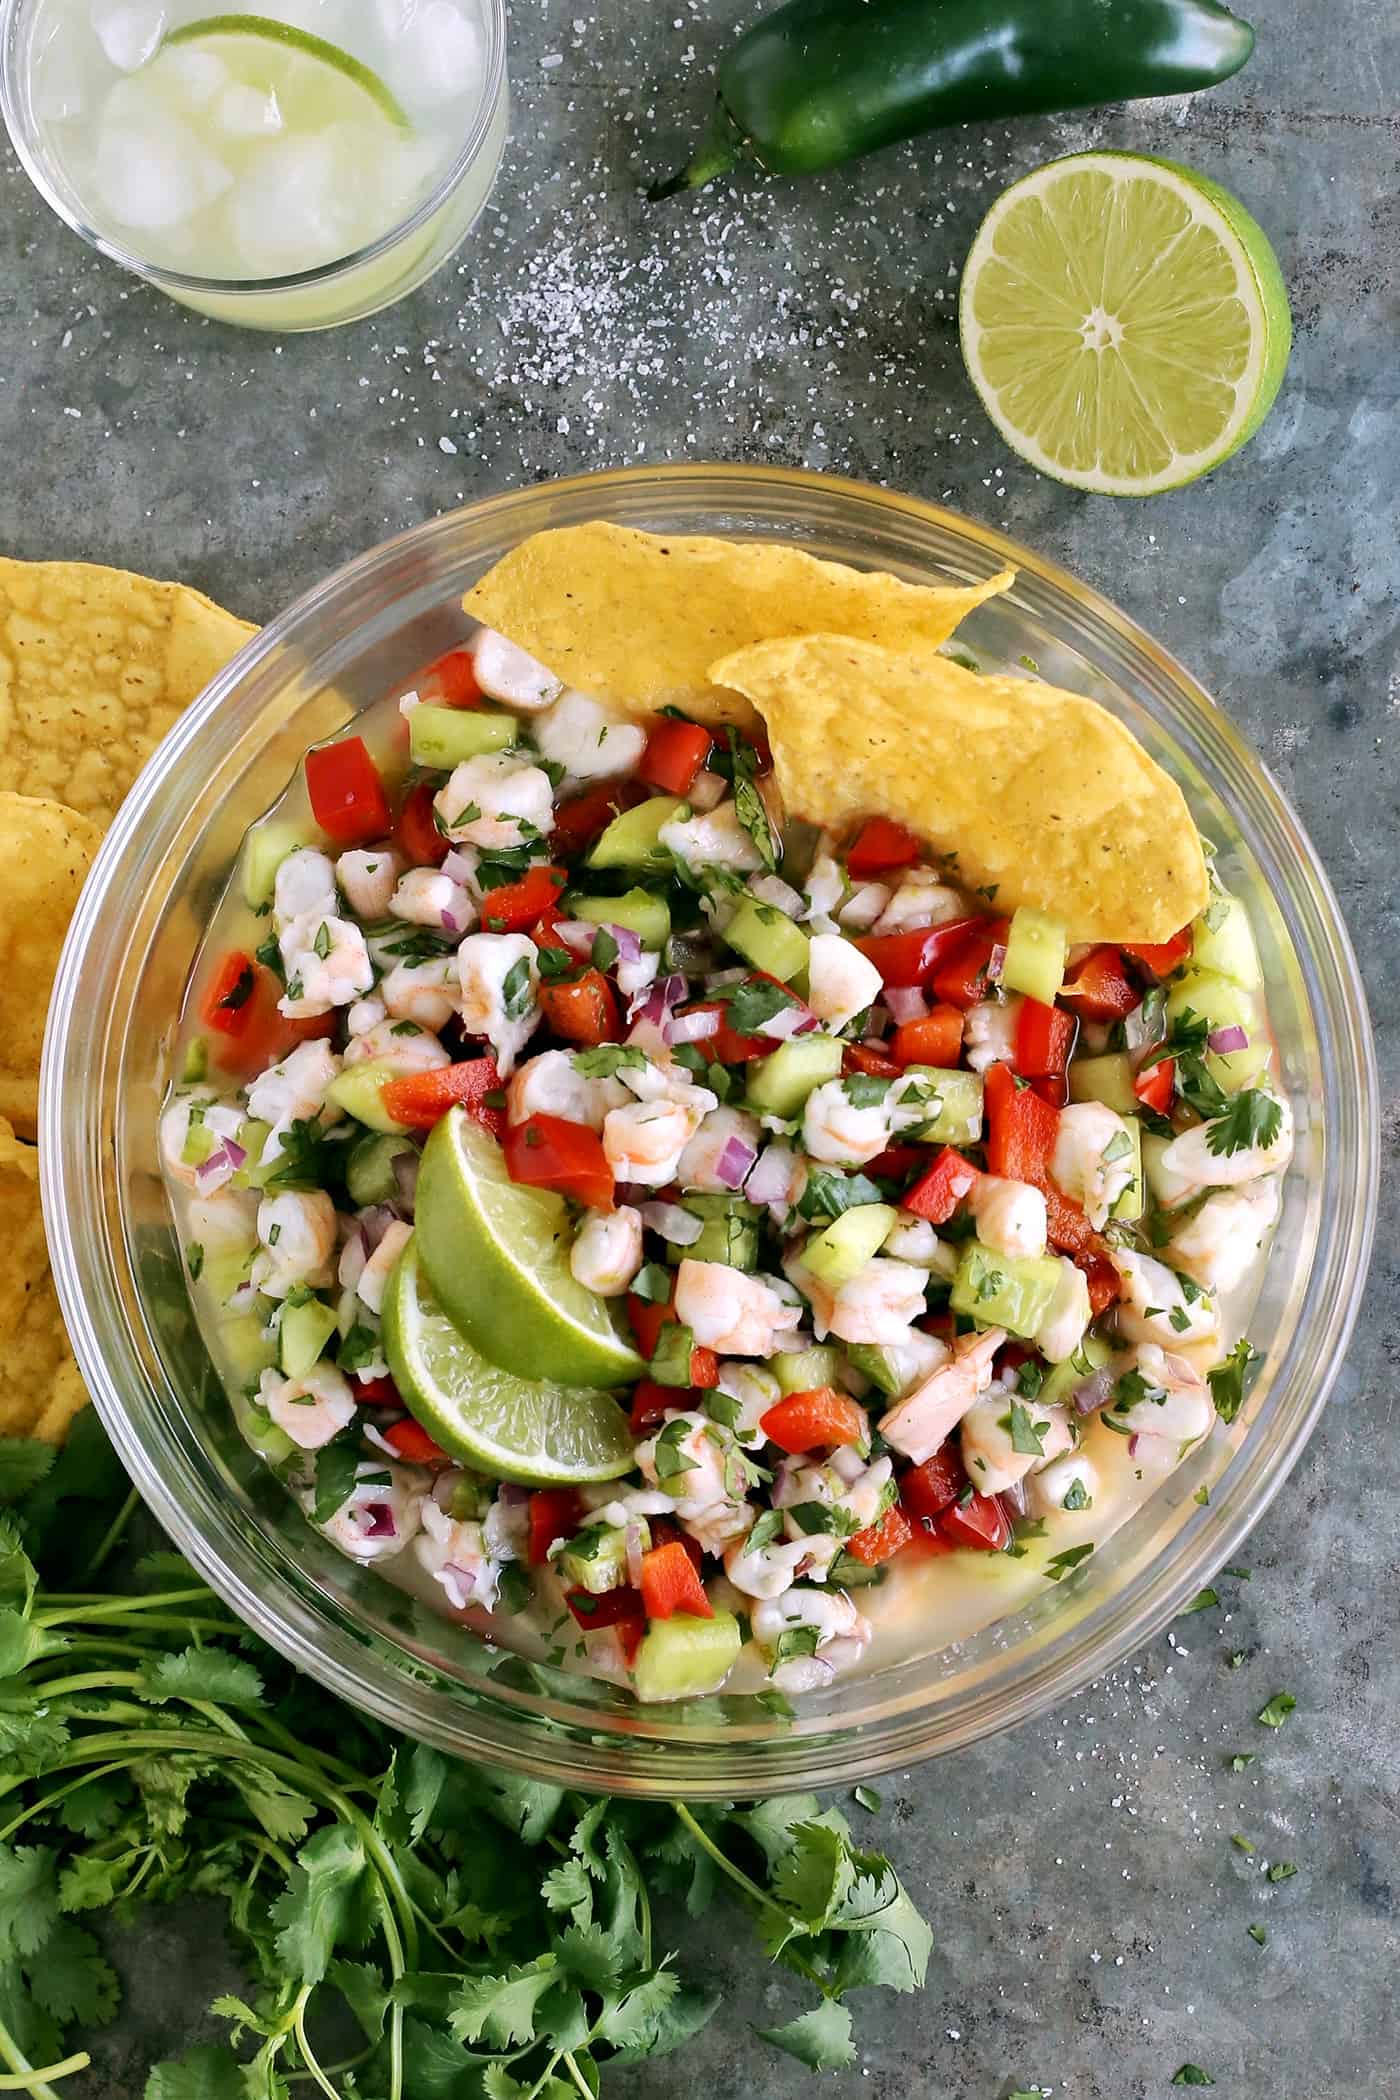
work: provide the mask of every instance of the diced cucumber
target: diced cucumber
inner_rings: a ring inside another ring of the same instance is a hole
[[[585,865],[592,868],[664,868],[670,864],[670,856],[659,843],[659,834],[664,825],[689,813],[689,805],[677,797],[655,796],[633,808],[617,815],[596,840],[586,857]]]
[[[464,710],[421,703],[409,710],[410,753],[413,763],[431,769],[445,771],[475,757],[508,749],[518,741],[518,723],[512,715],[481,710]]]
[[[1263,989],[1263,975],[1256,944],[1245,907],[1239,899],[1221,892],[1214,895],[1206,911],[1193,925],[1193,963],[1196,968],[1213,971],[1253,993]]]
[[[265,1169],[262,1164],[263,1151],[273,1126],[259,1119],[247,1117],[240,1126],[237,1141],[246,1154],[244,1164],[232,1177],[232,1187],[259,1189],[263,1187],[267,1176],[275,1166],[275,1160]]]
[[[801,1258],[805,1267],[830,1289],[836,1290],[856,1276],[878,1252],[896,1218],[894,1208],[881,1202],[852,1206],[805,1242]]]
[[[981,1073],[918,1065],[907,1067],[902,1081],[897,1084],[897,1098],[902,1104],[924,1108],[924,1121],[902,1134],[922,1142],[957,1145],[978,1143],[982,1135],[984,1088]]]
[[[836,1555],[831,1564],[827,1579],[830,1588],[848,1589],[879,1586],[886,1580],[889,1571],[886,1565],[868,1566],[844,1549]]]
[[[563,1582],[593,1595],[601,1595],[627,1581],[627,1536],[624,1528],[597,1523],[576,1534],[556,1557],[555,1566]],[[642,1551],[650,1546],[650,1534],[644,1519],[637,1522]]]
[[[1130,1163],[1132,1175],[1109,1212],[1111,1220],[1134,1223],[1142,1217],[1145,1203],[1145,1189],[1142,1150],[1142,1127],[1135,1115],[1125,1115],[1122,1121],[1133,1149]]]
[[[1085,1335],[1074,1354],[1049,1370],[1036,1396],[1038,1403],[1044,1406],[1056,1405],[1067,1401],[1073,1392],[1092,1372],[1101,1368],[1110,1360],[1112,1353],[1110,1344],[1098,1335],[1090,1333]]]
[[[751,1274],[757,1268],[760,1246],[761,1208],[740,1197],[715,1194],[693,1194],[680,1197],[680,1206],[703,1221],[700,1237],[689,1245],[668,1244],[668,1259],[677,1264],[685,1258],[722,1263]]]
[[[898,1395],[903,1381],[888,1351],[879,1345],[867,1344],[847,1344],[846,1353],[852,1368],[866,1377],[886,1396],[893,1397]]]
[[[769,1363],[784,1394],[812,1391],[819,1388],[836,1386],[839,1378],[840,1361],[838,1352],[833,1346],[814,1344],[800,1351],[780,1352]]]
[[[346,1163],[346,1182],[350,1197],[357,1207],[392,1202],[398,1194],[398,1184],[394,1169],[395,1159],[413,1157],[416,1149],[408,1140],[393,1135],[375,1133],[357,1139],[350,1148]]]
[[[260,1403],[254,1402],[247,1405],[240,1414],[239,1423],[242,1434],[256,1453],[272,1466],[280,1466],[293,1456],[297,1449],[291,1438],[274,1422],[266,1409]]]
[[[276,1358],[275,1344],[265,1335],[262,1321],[254,1314],[242,1314],[219,1322],[217,1330],[217,1357],[230,1385],[236,1389],[257,1387],[262,1371],[273,1366]]]
[[[465,1468],[453,1478],[446,1512],[456,1521],[481,1521],[487,1515],[495,1496],[495,1484],[483,1476]]]
[[[1164,1160],[1172,1139],[1149,1131],[1142,1134],[1141,1143],[1146,1187],[1155,1204],[1164,1212],[1170,1212],[1181,1206],[1186,1217],[1192,1214],[1185,1201],[1196,1192],[1196,1185],[1179,1173],[1173,1173],[1166,1168]]]
[[[1125,1116],[1135,1114],[1138,1106],[1133,1090],[1133,1071],[1130,1059],[1125,1053],[1111,1053],[1105,1055],[1073,1059],[1068,1069],[1068,1090],[1070,1100],[1077,1103],[1098,1102]]]
[[[820,1085],[840,1075],[844,1045],[834,1037],[811,1035],[782,1042],[773,1054],[748,1066],[747,1105],[760,1113],[791,1119],[800,1113],[809,1094]]]
[[[327,1087],[325,1098],[374,1131],[392,1135],[401,1135],[406,1127],[387,1114],[383,1106],[381,1090],[386,1082],[401,1075],[391,1061],[374,1059],[346,1067]]]
[[[642,1640],[633,1665],[633,1679],[637,1697],[645,1702],[698,1697],[720,1688],[739,1655],[743,1640],[737,1620],[730,1612],[717,1611],[710,1620],[683,1614],[652,1622]]]
[[[1032,906],[1017,906],[1011,919],[1000,980],[1003,989],[1024,994],[1052,1006],[1063,982],[1069,940],[1064,925]]]
[[[192,1113],[181,1152],[182,1164],[198,1167],[211,1157],[214,1152],[220,1149],[222,1143],[207,1126],[201,1117]]]
[[[740,902],[723,933],[724,941],[756,968],[785,983],[799,976],[808,966],[810,942],[805,930],[778,908],[746,896]]]
[[[1033,1339],[1042,1322],[1060,1280],[1060,1262],[1052,1256],[1012,1257],[997,1253],[974,1238],[964,1244],[949,1298],[954,1312],[972,1319],[983,1328],[1000,1327],[1025,1339]]]
[[[660,1328],[655,1348],[649,1363],[649,1375],[657,1383],[680,1389],[690,1387],[694,1334],[690,1327],[672,1320],[664,1323]]]
[[[1244,1029],[1250,1040],[1243,1050],[1222,1053],[1208,1050],[1204,1058],[1207,1071],[1226,1092],[1239,1091],[1251,1083],[1268,1065],[1271,1047],[1264,1024],[1252,995],[1229,978],[1192,965],[1169,988],[1165,1010],[1169,1028],[1189,1010],[1213,1031],[1238,1025]]]
[[[202,1036],[196,1036],[187,1044],[182,1065],[180,1084],[185,1085],[195,1085],[203,1083],[207,1079],[209,1066],[208,1041]]]
[[[256,1242],[235,1243],[207,1253],[201,1274],[202,1281],[217,1304],[224,1305],[249,1278],[253,1262],[259,1250]]]
[[[599,925],[617,925],[635,932],[646,949],[659,950],[670,935],[671,919],[668,903],[663,896],[640,888],[632,888],[620,896],[606,897],[571,894],[562,907],[563,915]]]
[[[311,1296],[300,1302],[289,1300],[284,1304],[279,1323],[279,1360],[282,1371],[288,1378],[301,1379],[313,1368],[337,1328],[336,1312],[319,1298]]]
[[[241,855],[240,884],[245,901],[252,910],[260,911],[273,901],[277,869],[288,855],[310,843],[304,830],[286,820],[271,819],[250,829],[245,836]]]

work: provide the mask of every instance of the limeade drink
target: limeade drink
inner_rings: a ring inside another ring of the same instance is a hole
[[[488,31],[476,0],[272,0],[258,13],[216,12],[203,0],[37,0],[28,21],[30,98],[42,156],[86,225],[154,271],[248,287],[334,268],[402,227],[443,181],[482,115],[488,88]],[[319,325],[371,310],[409,288],[454,246],[483,203],[500,152],[488,144],[442,210],[389,250],[313,288],[224,296],[168,285],[177,297],[212,313],[270,327]]]

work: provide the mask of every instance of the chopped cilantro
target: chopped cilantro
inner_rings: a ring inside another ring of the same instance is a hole
[[[1076,1477],[1071,1483],[1061,1501],[1061,1507],[1070,1513],[1093,1507],[1093,1499],[1088,1493],[1081,1478]]]
[[[574,1069],[587,1079],[594,1080],[614,1077],[622,1068],[637,1068],[645,1065],[646,1059],[641,1049],[635,1046],[606,1043],[573,1052]]]
[[[1093,1543],[1086,1543],[1066,1550],[1049,1558],[1044,1571],[1050,1580],[1059,1581],[1094,1552]]]
[[[194,1241],[187,1246],[186,1255],[188,1272],[192,1280],[198,1280],[204,1267],[205,1251],[201,1243]]]
[[[1261,1358],[1245,1337],[1241,1337],[1223,1360],[1208,1373],[1208,1379],[1218,1415],[1226,1424],[1234,1422],[1243,1403],[1245,1375]]]
[[[1278,1692],[1273,1695],[1256,1717],[1260,1724],[1276,1729],[1284,1725],[1288,1717],[1296,1709],[1297,1701],[1289,1692]]]
[[[878,1813],[882,1806],[882,1797],[876,1789],[865,1785],[856,1785],[852,1791],[852,1797],[856,1804],[873,1814]]]
[[[529,958],[521,955],[507,972],[502,982],[501,993],[503,1011],[507,1021],[519,1021],[529,1012],[533,999],[530,964]]]
[[[1008,1432],[1013,1450],[1016,1454],[1037,1457],[1044,1457],[1043,1437],[1051,1425],[1048,1421],[1035,1422],[1026,1407],[1018,1399],[1012,1399],[1008,1414],[999,1418],[998,1426]],[[984,1295],[979,1285],[979,1297]]]
[[[1230,1769],[1236,1773],[1244,1772],[1255,1760],[1255,1753],[1234,1753],[1229,1760]]]
[[[759,1033],[763,1024],[779,1013],[798,1004],[796,997],[782,986],[761,978],[747,978],[717,990],[715,996],[727,1006],[729,1024],[736,1033],[745,1035]]]
[[[619,953],[619,944],[610,930],[605,926],[599,928],[593,939],[590,954],[590,959],[594,967],[602,971],[608,971],[617,960]]]
[[[1267,1878],[1270,1883],[1277,1884],[1295,1877],[1298,1871],[1296,1864],[1289,1862],[1277,1862],[1268,1868]]]
[[[1207,1148],[1217,1157],[1228,1157],[1239,1151],[1268,1148],[1275,1142],[1282,1125],[1282,1106],[1275,1097],[1257,1088],[1251,1088],[1236,1095],[1222,1116],[1211,1122],[1206,1133]]]
[[[1247,1837],[1238,1833],[1231,1835],[1231,1844],[1247,1856],[1252,1856],[1257,1849],[1254,1843]]]
[[[848,1075],[842,1082],[843,1088],[853,1107],[860,1109],[874,1107],[883,1102],[892,1083],[889,1078],[858,1072]]]
[[[774,1652],[774,1666],[790,1660],[815,1655],[819,1642],[819,1632],[816,1626],[799,1624],[785,1627],[779,1635]]]
[[[1247,1928],[1248,1934],[1261,1948],[1268,1944],[1268,1935],[1267,1930],[1262,1924],[1252,1923]]]
[[[1202,1611],[1217,1608],[1220,1602],[1218,1594],[1213,1587],[1207,1587],[1197,1593],[1177,1616],[1183,1617]]]
[[[697,1469],[697,1461],[686,1454],[680,1447],[694,1425],[679,1416],[666,1424],[655,1439],[653,1461],[658,1483],[665,1483],[689,1471]]]
[[[1213,2087],[1216,2082],[1213,2077],[1198,2066],[1191,2063],[1185,2063],[1177,2071],[1170,2082],[1173,2087]]]

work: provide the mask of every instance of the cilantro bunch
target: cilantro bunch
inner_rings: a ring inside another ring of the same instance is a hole
[[[931,1936],[886,1858],[858,1849],[843,1817],[808,1795],[743,1807],[600,1800],[449,1759],[337,1704],[250,1635],[176,1553],[154,1551],[115,1581],[107,1571],[130,1560],[135,1500],[90,1410],[60,1455],[25,1439],[0,1443],[0,1654],[0,2088],[47,2100],[91,2061],[72,2036],[115,2017],[120,1987],[91,1922],[128,1926],[140,1905],[198,1894],[222,1896],[251,1979],[248,1996],[219,1998],[235,2049],[203,2047],[150,2070],[144,2100],[287,2100],[293,2086],[328,2100],[597,2100],[610,2067],[678,2049],[714,2015],[716,1995],[686,1983],[661,1941],[658,1910],[701,1912],[722,1891],[748,1912],[764,1953],[802,1979],[812,2005],[765,2037],[815,2069],[853,2061],[848,1992],[861,1985],[913,1991],[923,1984]]]

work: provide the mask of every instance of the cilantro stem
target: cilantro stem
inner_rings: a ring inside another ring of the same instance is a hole
[[[84,1770],[75,1778],[24,1808],[21,1814],[0,1830],[0,1843],[5,1843],[29,1822],[37,1818],[88,1783],[128,1769],[137,1759],[121,1759],[100,1766],[94,1771]]]
[[[791,1928],[794,1923],[793,1914],[744,1873],[710,1837],[684,1802],[677,1802],[672,1805],[677,1817],[725,1875],[750,1898],[755,1905],[778,1916]],[[818,1988],[825,1999],[833,1996],[831,1989],[818,1970],[789,1946],[784,1946],[783,1960]]]
[[[10,2066],[13,2076],[0,2074],[0,2091],[28,2093],[32,2100],[60,2100],[48,2079],[65,2076],[90,2067],[91,2059],[87,2052],[78,2052],[59,2062],[40,2068],[31,2067],[4,2025],[0,2021],[0,2059]]]
[[[91,1580],[103,1567],[120,1540],[139,1504],[139,1496],[136,1489],[132,1487],[83,1572],[82,1579]]]
[[[580,2070],[571,2051],[563,2054],[563,2061],[576,2087],[585,2100],[594,2100],[592,2090]],[[651,1966],[649,1956],[647,1966]]]
[[[306,2033],[305,2022],[305,2011],[313,1986],[306,1983],[298,1994],[294,2007],[293,2030],[307,2072],[329,2100],[342,2100],[315,2056]]]
[[[92,1622],[139,1613],[143,1615],[157,1608],[210,1601],[214,1595],[205,1585],[180,1590],[161,1592],[147,1597],[115,1596],[91,1602],[80,1593],[74,1596],[61,1595],[55,1598],[54,1604],[34,1613],[34,1623],[46,1627],[72,1622]],[[237,1629],[233,1621],[219,1621],[219,1631],[225,1635]],[[181,1629],[191,1622],[183,1616],[175,1622]]]

